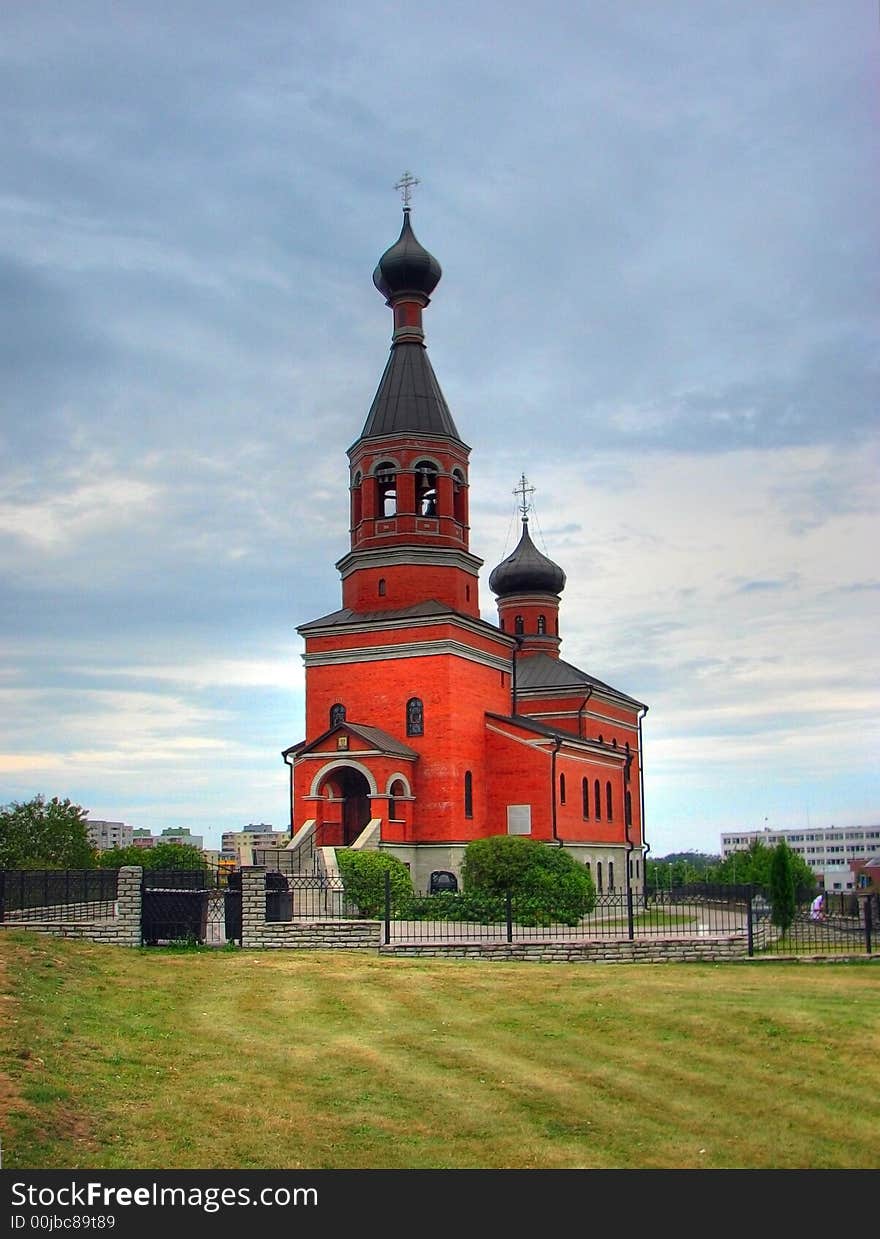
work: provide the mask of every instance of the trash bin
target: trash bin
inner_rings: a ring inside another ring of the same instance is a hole
[[[266,922],[290,921],[293,916],[293,895],[289,888],[289,884],[285,874],[275,871],[266,872]]]
[[[458,892],[458,882],[455,874],[450,871],[433,871],[430,876],[429,885],[429,893],[432,894],[447,891]]]
[[[161,941],[189,941],[204,942],[207,934],[208,891],[186,889],[147,889],[142,892],[142,940],[145,945],[155,945]]]

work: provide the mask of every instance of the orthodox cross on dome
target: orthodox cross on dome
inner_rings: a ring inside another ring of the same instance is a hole
[[[527,515],[531,505],[526,496],[534,493],[535,488],[529,484],[524,472],[519,483],[512,493],[521,497],[518,506],[522,514],[522,519],[527,521]]]
[[[400,191],[405,210],[409,208],[410,201],[413,187],[421,182],[407,170],[393,188]]]

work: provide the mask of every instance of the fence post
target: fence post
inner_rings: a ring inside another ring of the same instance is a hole
[[[5,888],[6,876],[5,871],[0,870],[0,923],[3,923],[5,916]]]
[[[628,927],[628,936],[630,940],[634,940],[634,922],[633,897],[631,883],[627,881],[626,893],[627,901]]]
[[[511,943],[513,939],[512,898],[511,892],[509,888],[506,892],[505,903],[506,901],[506,924],[507,942]]]
[[[385,930],[385,944],[390,944],[391,899],[391,890],[390,871],[386,870],[384,876],[384,908]]]
[[[865,902],[865,952],[870,955],[871,951],[871,903],[874,903],[873,898],[869,895]]]
[[[754,954],[754,936],[753,932],[754,926],[752,901],[753,893],[753,886],[748,886],[746,894],[747,920],[747,941],[748,945],[747,949],[750,959]]]

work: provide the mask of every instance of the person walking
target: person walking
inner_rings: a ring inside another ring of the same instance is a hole
[[[825,892],[820,892],[811,903],[809,915],[811,920],[816,921],[822,921],[826,919],[825,898]]]

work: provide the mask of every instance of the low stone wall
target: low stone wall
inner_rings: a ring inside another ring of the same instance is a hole
[[[332,950],[336,949],[377,951],[380,944],[381,926],[378,921],[356,919],[298,920],[266,922],[266,870],[262,866],[242,870],[242,947],[248,949]]]
[[[272,922],[252,927],[245,940],[243,934],[243,946],[252,949],[323,950],[364,950],[376,953],[380,945],[381,935],[381,922],[364,920],[346,921],[332,921]]]
[[[524,961],[529,962],[602,963],[720,962],[747,958],[747,940],[742,934],[689,941],[680,939],[626,940],[595,942],[556,941],[509,943],[391,943],[380,946],[380,954],[390,956]]]

